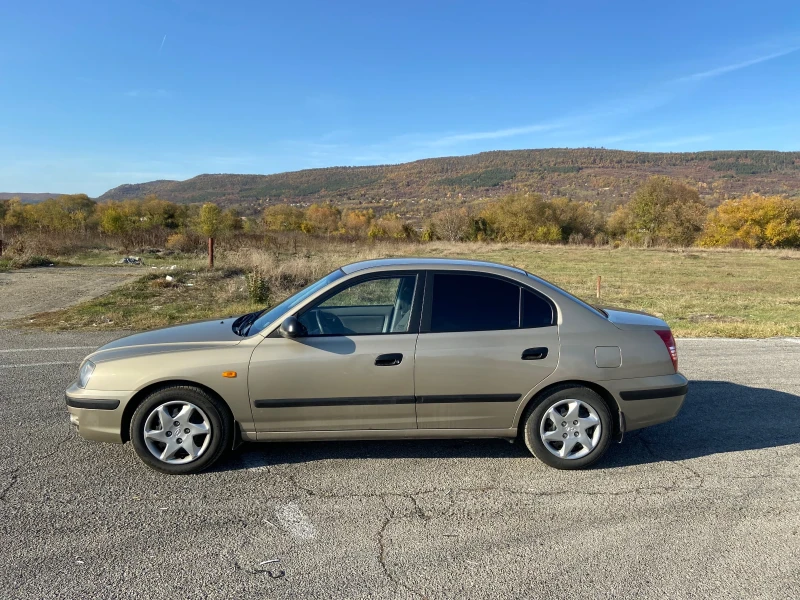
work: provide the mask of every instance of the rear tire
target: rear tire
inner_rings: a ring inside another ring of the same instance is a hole
[[[523,426],[523,435],[526,446],[534,456],[549,466],[564,470],[572,470],[585,468],[593,464],[601,458],[609,446],[613,432],[612,418],[608,406],[598,394],[587,387],[576,385],[566,385],[554,389],[538,400],[528,411]]]
[[[226,407],[202,389],[190,386],[169,386],[153,392],[137,407],[132,417],[130,427],[130,439],[138,456],[149,467],[165,474],[186,474],[197,473],[209,467],[219,460],[232,445],[233,421]]]

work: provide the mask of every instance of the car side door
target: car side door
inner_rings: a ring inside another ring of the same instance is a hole
[[[256,347],[252,356],[248,378],[251,402],[256,428],[260,435],[265,432],[398,429],[416,429],[414,398],[414,353],[421,309],[422,278],[418,272],[388,272],[349,279],[295,314],[306,334],[288,339],[273,333]]]
[[[427,273],[425,297],[421,328],[415,355],[415,386],[418,429],[507,429],[512,427],[514,417],[521,401],[542,381],[554,371],[558,362],[559,344],[556,309],[551,300],[517,282],[494,274],[465,271],[444,271],[432,270]]]

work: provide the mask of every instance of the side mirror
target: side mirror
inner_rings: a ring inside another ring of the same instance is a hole
[[[294,316],[288,316],[282,323],[279,329],[280,335],[285,338],[290,338],[303,337],[307,332],[305,326]]]

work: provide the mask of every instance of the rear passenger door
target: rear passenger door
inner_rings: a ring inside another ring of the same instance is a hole
[[[536,386],[554,371],[558,361],[559,347],[555,307],[550,300],[512,280],[492,274],[461,271],[428,271],[427,276],[421,330],[417,341],[415,367],[415,388],[418,429],[509,429],[512,425],[514,416],[521,401]]]

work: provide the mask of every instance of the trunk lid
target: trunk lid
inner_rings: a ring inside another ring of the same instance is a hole
[[[606,313],[608,320],[618,328],[623,330],[640,329],[648,329],[652,330],[661,329],[669,329],[669,325],[662,319],[641,311],[632,310],[609,307],[600,307],[602,311]]]

